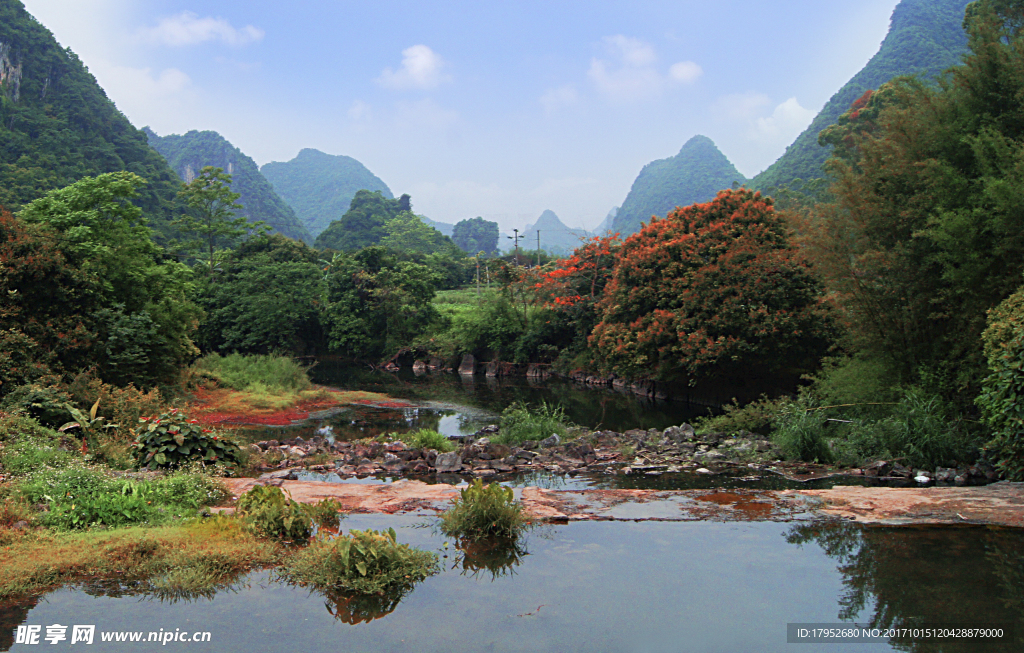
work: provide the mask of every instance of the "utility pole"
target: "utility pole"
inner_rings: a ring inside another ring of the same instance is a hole
[[[537,230],[537,267],[539,268],[541,264],[541,249],[540,230]]]
[[[476,286],[477,290],[478,306],[480,302],[480,296],[481,292],[480,285],[480,279],[479,260],[481,252],[478,252],[476,256]]]
[[[514,233],[514,237],[510,236],[509,239],[514,239],[515,249],[515,260],[517,267],[519,264],[518,241],[519,236],[518,235],[518,229],[513,229]]]

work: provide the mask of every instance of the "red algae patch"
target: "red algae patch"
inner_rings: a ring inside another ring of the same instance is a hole
[[[360,391],[345,391],[317,386],[313,391],[296,395],[296,401],[290,406],[271,408],[254,405],[247,393],[224,388],[210,389],[200,388],[194,394],[194,401],[188,412],[203,424],[240,426],[251,425],[262,426],[287,426],[309,419],[312,413],[350,405],[374,407],[416,407],[412,404],[393,400],[385,395]]]

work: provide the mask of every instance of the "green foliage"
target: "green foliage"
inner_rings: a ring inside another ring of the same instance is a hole
[[[516,540],[523,532],[528,525],[523,513],[521,503],[514,500],[513,489],[496,484],[484,485],[480,479],[474,479],[473,483],[460,491],[460,497],[454,500],[452,507],[441,514],[441,530],[446,535],[468,540],[478,540],[486,538]]]
[[[324,286],[324,264],[315,250],[304,244],[276,235],[251,237],[222,261],[222,268],[216,280],[201,283],[196,301],[207,315],[199,329],[198,341],[204,349],[224,352],[305,354],[323,352],[326,348],[326,339],[320,320],[320,308]]]
[[[828,444],[828,439],[826,434],[827,416],[824,412],[808,408],[807,402],[798,402],[784,406],[774,421],[773,442],[780,448],[787,459],[824,463],[832,462],[833,456]]]
[[[388,437],[392,439],[398,439],[405,443],[412,448],[433,449],[441,453],[455,451],[455,445],[444,435],[434,430],[426,429],[418,429],[420,430],[403,433],[391,433]]]
[[[458,247],[469,255],[474,256],[481,252],[492,254],[498,251],[499,228],[497,223],[485,220],[481,217],[463,220],[455,224],[452,233],[451,239]]]
[[[389,594],[396,591],[400,593],[439,571],[437,554],[416,549],[406,544],[397,544],[394,528],[379,532],[372,530],[352,530],[347,536],[317,539],[308,547],[296,553],[284,563],[281,574],[288,581],[313,587],[323,592],[343,591],[361,594]]]
[[[232,189],[239,193],[239,200],[243,207],[241,212],[251,223],[262,222],[283,236],[308,243],[312,243],[313,237],[288,205],[275,191],[268,180],[261,174],[255,162],[214,131],[190,131],[183,135],[169,135],[161,137],[148,128],[143,128],[150,145],[161,154],[182,179],[189,179],[205,167],[214,166],[229,170],[232,176]]]
[[[341,251],[353,251],[378,244],[387,234],[385,225],[402,211],[400,199],[389,199],[379,191],[358,190],[352,200],[350,207],[341,218],[334,221],[321,233],[316,237],[315,246],[319,249],[331,249]]]
[[[767,395],[763,395],[758,399],[741,406],[734,398],[733,403],[724,405],[721,414],[697,418],[693,424],[697,432],[721,432],[729,434],[735,434],[741,431],[746,431],[766,435],[771,431],[772,422],[777,418],[785,402],[783,399],[770,399]]]
[[[302,505],[293,500],[277,487],[257,485],[250,489],[239,498],[236,509],[245,522],[245,529],[254,535],[299,544],[306,544],[314,532],[314,527],[334,529],[338,528],[340,506],[335,500],[324,500],[313,506]]]
[[[1004,478],[1015,481],[1024,480],[1024,363],[1024,288],[1016,292],[991,311],[988,318],[988,326],[983,334],[985,353],[990,373],[983,382],[982,391],[976,400],[984,422],[992,431],[993,439],[985,446]]]
[[[385,234],[378,243],[392,251],[424,254],[439,253],[445,253],[451,256],[462,256],[462,251],[457,248],[450,239],[433,227],[425,223],[421,218],[410,211],[401,211],[385,222],[384,227]]]
[[[205,465],[221,465],[229,469],[240,463],[240,447],[226,436],[202,427],[197,420],[187,418],[173,410],[158,417],[141,419],[136,442],[132,446],[132,453],[139,467],[157,468],[175,468],[195,462]]]
[[[831,143],[819,142],[819,134],[840,120],[841,115],[867,91],[878,88],[898,75],[919,75],[925,78],[935,78],[947,69],[960,63],[960,57],[966,50],[966,40],[962,25],[965,7],[971,0],[902,0],[893,11],[890,28],[879,50],[862,69],[831,97],[809,126],[801,133],[780,158],[751,181],[751,188],[769,192],[778,199],[778,191],[787,187],[804,187],[810,196],[822,195],[820,186],[814,181],[826,176],[824,163],[831,153]]]
[[[392,199],[392,193],[385,183],[375,176],[359,162],[350,157],[329,155],[314,149],[303,149],[290,162],[271,162],[263,165],[260,171],[273,186],[276,191],[292,208],[313,237],[319,236],[332,222],[337,220],[348,211],[357,192],[362,189],[372,192],[379,191],[385,199]]]
[[[204,356],[193,364],[193,370],[216,380],[219,385],[239,390],[251,390],[255,387],[273,392],[297,392],[309,389],[312,385],[308,376],[307,369],[292,359],[282,356],[229,354],[224,356],[215,353]]]
[[[47,29],[26,12],[21,2],[4,2],[0,10],[0,41],[4,46],[1,66],[12,73],[0,88],[0,205],[14,212],[49,191],[67,186],[85,177],[128,169],[150,182],[132,201],[145,211],[162,237],[172,235],[169,223],[173,213],[178,180],[163,158],[148,146],[145,134],[134,128],[103,91],[86,67],[72,51],[61,47]]]
[[[612,231],[626,235],[639,231],[642,224],[650,222],[652,216],[664,216],[677,208],[714,199],[719,191],[745,183],[746,179],[718,149],[710,139],[704,136],[695,136],[686,143],[675,157],[654,161],[646,165],[635,180],[630,191],[613,221]]]
[[[193,239],[182,243],[187,251],[206,252],[209,276],[214,277],[214,256],[217,249],[234,245],[245,234],[262,227],[262,222],[251,223],[242,212],[244,207],[236,202],[241,195],[231,189],[232,177],[220,168],[207,166],[202,168],[198,175],[188,183],[184,184],[179,196],[189,209],[172,223],[183,233],[194,235]]]
[[[61,437],[59,433],[43,426],[35,420],[28,417],[0,417],[0,467],[5,475],[12,477],[22,477],[46,468],[55,468],[68,464],[75,456],[61,448]]]
[[[70,410],[70,396],[66,390],[57,385],[42,385],[30,384],[17,387],[7,394],[0,406],[7,410],[15,412],[23,412],[44,426],[55,428],[64,424],[73,419]]]
[[[139,480],[115,477],[100,468],[91,467],[77,461],[57,468],[43,468],[34,472],[16,486],[16,493],[30,503],[46,503],[49,509],[40,519],[43,524],[60,529],[76,529],[99,525],[116,527],[142,523],[155,524],[194,516],[198,508],[215,503],[227,496],[224,487],[204,474],[182,473],[151,480]]]
[[[561,407],[543,402],[536,408],[532,408],[525,404],[515,402],[503,410],[500,420],[500,430],[491,440],[495,442],[512,445],[519,444],[528,440],[543,440],[556,433],[561,439],[565,437],[567,430],[566,419],[564,411]]]

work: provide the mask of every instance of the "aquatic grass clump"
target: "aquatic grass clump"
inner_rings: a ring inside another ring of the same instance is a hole
[[[392,433],[387,437],[400,440],[412,448],[423,449],[433,449],[439,452],[444,453],[454,451],[456,447],[446,436],[436,431],[428,429],[421,429],[416,431],[412,431],[400,434],[396,433]]]
[[[564,410],[558,405],[553,406],[543,401],[537,408],[532,408],[525,404],[515,402],[509,406],[502,412],[500,420],[500,431],[490,439],[495,442],[510,445],[517,445],[529,440],[542,440],[556,434],[561,438],[565,438],[568,428]]]
[[[365,530],[351,530],[348,535],[334,538],[318,538],[306,548],[297,552],[285,562],[280,573],[285,580],[304,586],[308,585],[322,592],[352,592],[362,594],[386,594],[407,589],[439,571],[437,554],[397,543],[396,534],[392,527],[385,531]]]
[[[528,528],[528,521],[524,515],[521,503],[515,500],[513,490],[498,484],[484,485],[481,479],[475,479],[472,484],[460,491],[460,497],[454,500],[452,507],[441,514],[441,530],[445,535],[462,539],[477,540],[488,538],[502,539],[514,541]]]
[[[331,499],[326,499],[314,505],[304,505],[295,501],[277,487],[257,485],[246,492],[240,497],[237,506],[238,514],[242,517],[245,530],[254,535],[290,543],[306,544],[312,536],[315,527],[331,529],[337,529],[341,518],[339,502]]]

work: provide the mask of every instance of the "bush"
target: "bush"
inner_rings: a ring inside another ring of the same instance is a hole
[[[192,365],[193,372],[208,376],[216,381],[219,385],[242,391],[249,391],[258,394],[269,392],[275,393],[300,392],[309,389],[312,385],[308,377],[307,369],[293,360],[284,356],[231,354],[224,356],[214,353],[205,356]]]
[[[694,419],[694,428],[700,432],[722,432],[732,434],[742,431],[748,431],[764,435],[770,432],[772,423],[778,416],[787,400],[781,399],[773,400],[762,394],[760,399],[741,406],[737,402],[723,406],[722,414]]]
[[[240,462],[241,453],[238,445],[224,436],[203,427],[196,421],[173,410],[151,419],[141,418],[137,441],[132,446],[133,454],[139,466],[151,469],[164,468],[176,468],[191,462],[198,462],[202,464],[217,464],[232,467]]]
[[[780,448],[787,459],[819,462],[824,464],[833,460],[825,432],[827,415],[823,411],[807,405],[807,401],[800,401],[783,407],[774,422],[773,442]]]
[[[992,429],[993,438],[986,446],[998,469],[1005,478],[1016,481],[1024,481],[1024,403],[1021,399],[1024,395],[1024,287],[1009,297],[990,312],[987,327],[982,336],[987,363],[990,373],[983,382],[983,390],[975,402],[981,410],[984,423]]]
[[[67,391],[56,385],[48,385],[30,384],[17,387],[5,396],[2,406],[5,410],[26,414],[45,426],[55,428],[73,420],[70,410],[71,396]]]
[[[324,500],[314,506],[305,506],[288,497],[280,488],[258,485],[249,490],[239,498],[237,509],[245,523],[245,530],[257,536],[301,544],[307,543],[314,533],[314,524],[318,527],[337,528],[340,518],[340,506],[335,500]]]
[[[516,402],[507,407],[502,413],[500,420],[500,432],[493,437],[492,441],[509,445],[518,444],[528,440],[542,440],[556,433],[561,438],[565,437],[567,430],[566,420],[564,410],[559,406],[552,406],[543,401],[537,409],[530,409],[527,405]]]
[[[496,484],[484,485],[480,479],[475,479],[471,485],[460,491],[460,497],[454,501],[452,506],[441,515],[441,531],[449,536],[473,540],[488,538],[499,538],[509,540],[516,540],[526,527],[527,522],[523,514],[521,504],[514,500],[513,489]]]
[[[318,539],[305,549],[296,553],[285,563],[282,574],[285,579],[326,592],[338,590],[363,594],[386,594],[408,588],[438,572],[437,554],[416,549],[404,544],[397,544],[395,530],[380,531],[368,530],[364,531],[352,530],[348,535],[330,539]]]

